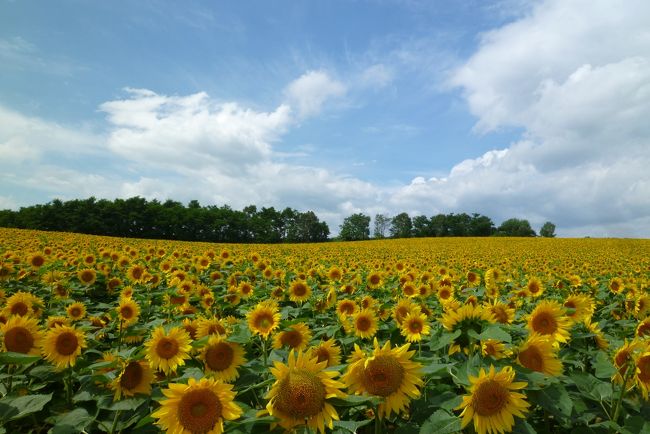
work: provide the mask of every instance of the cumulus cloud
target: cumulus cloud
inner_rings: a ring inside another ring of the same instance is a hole
[[[309,71],[289,84],[285,90],[285,94],[289,105],[296,108],[298,113],[302,117],[312,116],[319,113],[327,101],[343,97],[346,93],[346,86],[341,82],[333,78],[327,73],[323,71]]]
[[[650,163],[650,54],[650,31],[646,23],[650,15],[650,3],[634,0],[614,9],[608,1],[568,1],[550,0],[538,4],[530,13],[512,23],[483,35],[477,52],[451,75],[450,83],[462,89],[472,113],[478,117],[477,131],[485,133],[503,128],[518,127],[524,129],[524,137],[506,149],[491,151],[478,158],[464,161],[455,166],[445,179],[417,180],[395,192],[391,200],[398,206],[433,203],[427,210],[477,210],[498,219],[514,216],[526,217],[538,225],[548,218],[557,224],[559,233],[565,235],[589,233],[604,236],[650,236],[648,225],[638,225],[650,212],[650,176],[647,168]]]

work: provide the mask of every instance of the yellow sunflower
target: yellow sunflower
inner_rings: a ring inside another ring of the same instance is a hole
[[[278,327],[281,317],[280,313],[278,312],[277,305],[267,302],[261,302],[251,311],[247,315],[248,326],[252,333],[267,338],[270,333]]]
[[[625,340],[623,345],[616,351],[614,358],[614,365],[617,369],[617,371],[613,377],[613,381],[617,383],[622,383],[628,368],[629,362],[633,360],[636,352],[640,351],[644,347],[641,342],[634,340],[631,343]]]
[[[514,321],[515,315],[515,309],[511,308],[510,306],[495,299],[492,303],[487,303],[483,306],[492,313],[496,321],[502,324],[510,324]]]
[[[635,381],[637,386],[641,392],[642,396],[646,401],[648,398],[648,393],[650,389],[650,348],[647,348],[645,352],[644,352],[635,359]]]
[[[151,385],[154,379],[154,374],[149,364],[145,361],[131,361],[127,363],[124,363],[121,371],[117,378],[115,378],[111,384],[111,388],[115,391],[114,400],[118,400],[122,397],[130,397],[136,394],[151,395]]]
[[[196,321],[197,328],[196,335],[198,339],[210,335],[216,335],[227,336],[227,329],[224,324],[223,321],[218,318],[214,317],[210,318],[205,318],[201,317]]]
[[[419,313],[420,309],[411,299],[407,298],[400,298],[396,302],[392,312],[393,318],[400,327],[406,317],[411,313]]]
[[[185,330],[180,327],[171,328],[167,334],[162,326],[154,330],[150,339],[145,342],[146,353],[146,357],[153,369],[160,370],[168,375],[176,371],[177,367],[185,364],[185,360],[190,358],[189,353],[191,349],[191,339]]]
[[[565,343],[569,340],[570,336],[569,329],[572,322],[565,315],[563,306],[555,301],[549,301],[545,300],[538,303],[528,318],[527,327],[532,334],[532,332],[550,337],[553,341]]]
[[[34,299],[32,294],[25,292],[19,291],[14,294],[6,299],[6,304],[3,310],[4,314],[9,316],[13,315],[20,316],[32,315],[34,311],[33,308]]]
[[[119,304],[116,309],[117,311],[119,320],[122,321],[122,325],[125,327],[129,326],[137,322],[140,312],[140,307],[133,299],[129,298],[121,298]]]
[[[70,319],[64,316],[49,316],[46,321],[46,328],[51,329],[49,328],[53,328],[58,325],[60,326],[63,325],[70,325]]]
[[[2,339],[2,346],[5,351],[34,355],[39,355],[42,336],[36,319],[28,317],[18,316],[12,316],[0,328],[0,335]]]
[[[376,289],[382,286],[383,282],[382,280],[382,276],[379,272],[375,271],[370,273],[369,273],[367,277],[366,278],[366,284],[369,289]]]
[[[357,336],[364,339],[371,338],[376,334],[377,330],[378,321],[373,310],[367,309],[363,309],[352,316],[351,321],[344,323],[347,333],[353,333]]]
[[[430,327],[427,320],[427,316],[422,313],[411,312],[404,319],[401,326],[401,334],[405,337],[408,342],[419,342],[422,338],[423,335],[429,335],[430,331]]]
[[[316,357],[318,362],[327,361],[327,367],[336,366],[341,364],[341,356],[340,358],[341,351],[340,347],[336,345],[335,339],[331,339],[322,342],[317,346],[311,347],[311,356]]]
[[[352,300],[347,299],[343,299],[338,301],[336,309],[337,313],[341,318],[341,316],[354,315],[359,309],[359,308],[356,302]]]
[[[239,377],[238,368],[246,362],[243,349],[239,344],[235,343],[229,342],[222,336],[211,336],[206,346],[202,349],[200,358],[204,363],[207,372],[211,372],[213,376],[225,382],[233,382]]]
[[[276,380],[266,397],[269,401],[266,408],[269,414],[279,419],[278,423],[286,430],[290,430],[297,426],[305,425],[313,430],[324,434],[326,426],[332,429],[334,420],[339,420],[336,410],[327,400],[334,397],[345,398],[346,394],[340,390],[345,386],[334,378],[338,376],[338,372],[325,370],[326,362],[318,362],[315,357],[310,358],[307,354],[299,352],[297,356],[290,350],[287,364],[276,361],[270,370]]]
[[[159,421],[154,422],[167,432],[177,434],[220,434],[224,432],[223,420],[234,420],[240,417],[243,410],[234,402],[235,394],[232,390],[233,386],[212,378],[203,378],[198,381],[191,377],[187,385],[178,383],[169,384],[168,388],[162,391],[166,398],[161,401],[161,407],[151,415]]]
[[[309,285],[303,280],[296,280],[291,283],[289,290],[289,297],[291,301],[298,302],[303,302],[309,299],[311,295],[312,291]]]
[[[562,307],[566,308],[566,316],[574,322],[581,322],[592,317],[595,307],[595,302],[590,296],[583,294],[573,294],[573,295],[568,296]]]
[[[88,269],[84,269],[77,271],[77,276],[80,282],[84,285],[89,286],[94,284],[96,280],[97,276],[96,270],[87,268]]]
[[[141,265],[134,264],[127,271],[127,276],[129,280],[133,283],[141,283],[145,280],[146,272],[146,268]]]
[[[66,309],[68,315],[71,320],[76,321],[83,319],[86,315],[86,309],[84,304],[80,302],[76,302],[69,305]]]
[[[245,281],[243,281],[237,286],[237,290],[243,299],[247,299],[251,297],[254,293],[254,289],[253,285],[249,282]]]
[[[443,326],[448,331],[453,332],[460,330],[461,334],[455,339],[448,352],[450,355],[460,351],[468,352],[470,349],[470,344],[472,338],[469,334],[470,329],[478,334],[482,333],[486,326],[495,322],[493,314],[488,310],[479,305],[466,304],[456,309],[451,309],[445,312],[440,320]],[[477,341],[474,345],[478,345]]]
[[[478,377],[468,376],[471,383],[468,395],[463,396],[463,400],[457,410],[463,409],[461,416],[461,429],[473,421],[474,429],[478,434],[497,434],[512,431],[514,424],[514,416],[524,418],[530,404],[526,400],[525,395],[516,391],[527,387],[527,382],[513,382],[515,373],[509,365],[497,372],[491,364],[488,372],[481,368]]]
[[[541,372],[551,376],[557,376],[561,375],[563,368],[562,363],[557,356],[557,348],[552,340],[547,336],[533,334],[518,348],[518,353],[517,360],[520,365],[531,370]]]
[[[598,322],[593,322],[589,319],[584,320],[584,324],[588,332],[594,334],[593,339],[598,348],[602,350],[606,350],[609,346],[609,342],[606,339],[602,331],[598,326]]]
[[[373,352],[368,356],[355,343],[355,350],[348,361],[348,368],[342,378],[351,392],[355,394],[361,394],[365,393],[383,398],[382,402],[379,406],[379,418],[390,417],[391,413],[398,414],[406,409],[410,400],[418,398],[421,394],[418,388],[423,385],[421,370],[422,364],[410,360],[416,351],[408,351],[410,343],[392,349],[388,340],[382,348],[375,338]]]
[[[644,320],[639,322],[636,329],[635,334],[638,338],[645,338],[650,337],[650,317],[649,317],[644,319]]]
[[[496,360],[511,356],[511,351],[507,349],[504,343],[498,340],[492,339],[488,339],[481,342],[481,351],[484,357],[491,356]]]
[[[623,292],[624,288],[624,284],[622,279],[617,277],[612,279],[611,279],[608,286],[611,292],[615,294],[619,294]]]
[[[42,352],[45,358],[59,369],[67,368],[74,365],[77,357],[81,354],[81,350],[86,347],[85,336],[83,332],[72,327],[68,326],[57,326],[46,332],[43,341],[43,345]]]
[[[303,322],[300,322],[292,325],[285,330],[276,334],[273,340],[273,348],[278,349],[285,347],[298,351],[304,351],[312,337],[312,334],[307,324]]]

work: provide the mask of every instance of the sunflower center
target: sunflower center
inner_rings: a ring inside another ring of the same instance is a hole
[[[13,327],[6,332],[4,336],[4,342],[5,346],[8,351],[26,354],[30,351],[34,343],[34,339],[29,330],[23,327]]]
[[[205,360],[208,367],[214,371],[222,371],[230,367],[234,359],[234,350],[226,343],[220,342],[208,348],[205,355]]]
[[[371,275],[369,280],[372,285],[378,285],[380,281],[380,277],[377,275]]]
[[[646,384],[650,383],[650,356],[644,356],[639,358],[636,365],[638,370],[637,375],[638,380],[642,383]]]
[[[11,310],[10,309],[11,314],[15,315],[24,316],[28,313],[29,309],[28,305],[26,303],[19,301],[12,305]]]
[[[135,280],[139,279],[142,277],[144,270],[140,268],[137,267],[132,270],[132,275]]]
[[[134,312],[131,306],[125,305],[120,310],[120,312],[123,318],[128,320],[134,317]]]
[[[439,292],[439,297],[444,300],[444,299],[448,299],[451,295],[451,293],[449,290],[445,289],[444,289]]]
[[[340,307],[340,312],[343,313],[348,314],[352,314],[354,311],[354,306],[350,303],[342,303]]]
[[[70,315],[74,318],[80,317],[82,314],[81,309],[78,307],[72,307],[70,311]]]
[[[359,331],[364,332],[368,331],[371,327],[372,323],[368,317],[364,316],[360,316],[356,321],[356,327]]]
[[[267,313],[260,313],[256,318],[254,323],[256,328],[257,328],[264,331],[268,330],[273,325],[274,321],[273,316]]]
[[[209,389],[196,389],[188,392],[183,395],[178,405],[178,418],[181,425],[187,430],[193,433],[204,433],[212,430],[222,416],[223,407],[217,395]]]
[[[322,347],[320,347],[316,349],[315,354],[317,358],[317,362],[329,361],[330,355],[328,350]]]
[[[77,337],[74,333],[70,332],[63,332],[57,337],[55,345],[56,350],[59,354],[64,356],[68,356],[72,354],[77,350],[79,342]]]
[[[82,271],[81,277],[80,275],[82,281],[85,282],[91,282],[94,278],[94,276],[92,272],[90,271],[84,271],[83,273]]]
[[[508,321],[508,316],[506,311],[500,306],[496,306],[490,309],[495,318],[499,323],[506,324]]]
[[[178,342],[172,339],[166,337],[162,337],[156,346],[156,354],[163,359],[170,359],[178,354],[179,347]]]
[[[558,326],[556,321],[552,314],[545,312],[541,312],[534,316],[532,323],[533,330],[539,333],[544,335],[548,335],[552,334],[557,331]]]
[[[538,348],[534,346],[530,346],[525,350],[520,352],[518,358],[522,365],[527,368],[535,371],[542,372],[544,364],[543,360],[543,356]]]
[[[143,374],[144,370],[138,361],[131,361],[127,366],[121,376],[120,381],[120,387],[131,390],[135,388],[139,385],[143,378]]]
[[[536,282],[529,284],[528,289],[531,294],[535,294],[539,292],[540,291],[540,287]]]
[[[420,333],[422,330],[422,325],[421,321],[416,319],[416,320],[411,321],[408,326],[411,333]]]
[[[326,392],[325,388],[321,380],[317,376],[310,372],[301,370],[294,370],[287,375],[279,384],[275,405],[280,411],[296,419],[302,420],[317,415],[323,408],[325,402]]]
[[[307,289],[305,285],[303,284],[296,284],[293,289],[293,291],[294,295],[300,297],[305,295],[307,291]]]
[[[650,322],[646,322],[639,325],[637,331],[637,336],[642,337],[648,335],[650,335]]]
[[[386,397],[397,391],[401,386],[404,375],[404,370],[400,363],[394,356],[386,355],[379,355],[369,361],[364,371],[362,381],[364,388],[371,394]]]
[[[499,413],[508,405],[509,399],[509,394],[508,389],[495,380],[490,380],[480,384],[473,393],[472,398],[472,406],[475,412],[481,416],[491,416]]]
[[[295,330],[291,330],[284,332],[281,336],[280,340],[283,346],[288,346],[291,348],[296,348],[300,346],[303,342],[303,338],[300,332]]]

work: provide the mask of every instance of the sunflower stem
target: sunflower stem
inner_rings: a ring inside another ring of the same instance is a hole
[[[72,407],[72,367],[69,367],[66,371],[64,383],[65,384],[66,402],[68,407]]]
[[[632,372],[634,372],[634,367],[630,366],[629,361],[628,364],[621,388],[619,396],[612,410],[612,415],[611,422],[617,423],[619,417],[622,401],[624,397],[627,388],[627,384]],[[614,432],[614,428],[610,425],[609,432]]]
[[[114,434],[121,411],[122,410],[117,410],[115,413],[115,414],[111,428],[109,432],[111,433],[109,434]]]
[[[266,339],[262,336],[260,335],[261,342],[262,348],[263,361],[263,365],[266,369],[267,365],[267,356],[266,343]]]
[[[122,335],[123,329],[122,325],[123,321],[120,319],[119,327],[118,342],[118,354],[121,350],[122,340]]]
[[[13,376],[15,365],[9,363],[8,368],[8,375],[6,389],[6,394],[8,394],[12,391]]]
[[[379,412],[379,406],[378,404],[375,408],[375,419],[374,434],[381,434],[381,427],[382,423],[381,418]]]

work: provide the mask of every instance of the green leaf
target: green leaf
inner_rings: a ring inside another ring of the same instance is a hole
[[[110,404],[109,410],[117,411],[118,410],[136,410],[140,405],[147,400],[144,398],[132,398],[114,402],[111,406]]]
[[[597,401],[609,400],[611,397],[613,392],[611,383],[602,381],[587,373],[576,372],[570,375],[570,377],[575,383],[582,395]]]
[[[530,390],[526,393],[531,401],[539,405],[553,415],[561,422],[570,416],[573,408],[573,404],[569,395],[563,385],[559,384],[554,384],[541,390]]]
[[[605,353],[599,351],[596,356],[594,361],[592,365],[595,371],[595,376],[599,378],[604,378],[608,379],[612,377],[616,373],[616,369],[609,358]]]
[[[194,348],[200,348],[206,345],[211,336],[210,334],[192,342],[191,346]]]
[[[350,395],[345,398],[334,398],[329,401],[331,404],[337,407],[353,407],[361,405],[376,406],[380,401],[380,399],[375,397],[369,396]]]
[[[650,434],[650,421],[647,421],[644,417],[640,416],[635,416],[628,418],[625,422],[624,428],[633,433],[646,434]]]
[[[35,355],[31,355],[13,352],[2,352],[0,355],[0,364],[27,364],[32,363],[36,361],[41,360],[41,356]]]
[[[30,395],[13,398],[4,397],[4,398],[0,400],[0,420],[16,420],[33,413],[40,411],[52,398],[52,393],[45,395]]]
[[[524,419],[516,418],[516,422],[512,432],[515,434],[536,434],[536,432],[534,428]]]
[[[373,418],[361,421],[334,421],[333,424],[335,428],[340,428],[344,430],[353,433],[357,433],[358,429],[373,422]]]
[[[89,424],[93,421],[93,417],[83,408],[77,408],[68,413],[63,414],[55,418],[51,423],[55,424],[48,432],[48,434],[67,434],[78,433],[84,429]]]
[[[460,336],[462,330],[457,330],[452,333],[443,332],[440,337],[435,337],[431,339],[430,346],[430,351],[436,351],[445,347],[453,343],[456,338]]]
[[[488,339],[492,339],[497,340],[502,342],[511,343],[511,337],[509,333],[508,333],[499,326],[495,324],[487,327],[486,330],[481,333],[479,337],[482,342]]]
[[[429,376],[434,374],[447,373],[447,368],[453,364],[441,363],[432,363],[426,364],[426,360],[419,360],[423,365],[421,372],[423,376]]]
[[[420,430],[420,434],[428,434],[430,433],[445,434],[455,433],[461,430],[461,422],[459,418],[443,410],[438,410],[423,423]]]
[[[236,325],[233,330],[232,334],[228,335],[227,340],[234,343],[246,344],[250,341],[252,336],[250,331],[248,327],[244,325]]]

